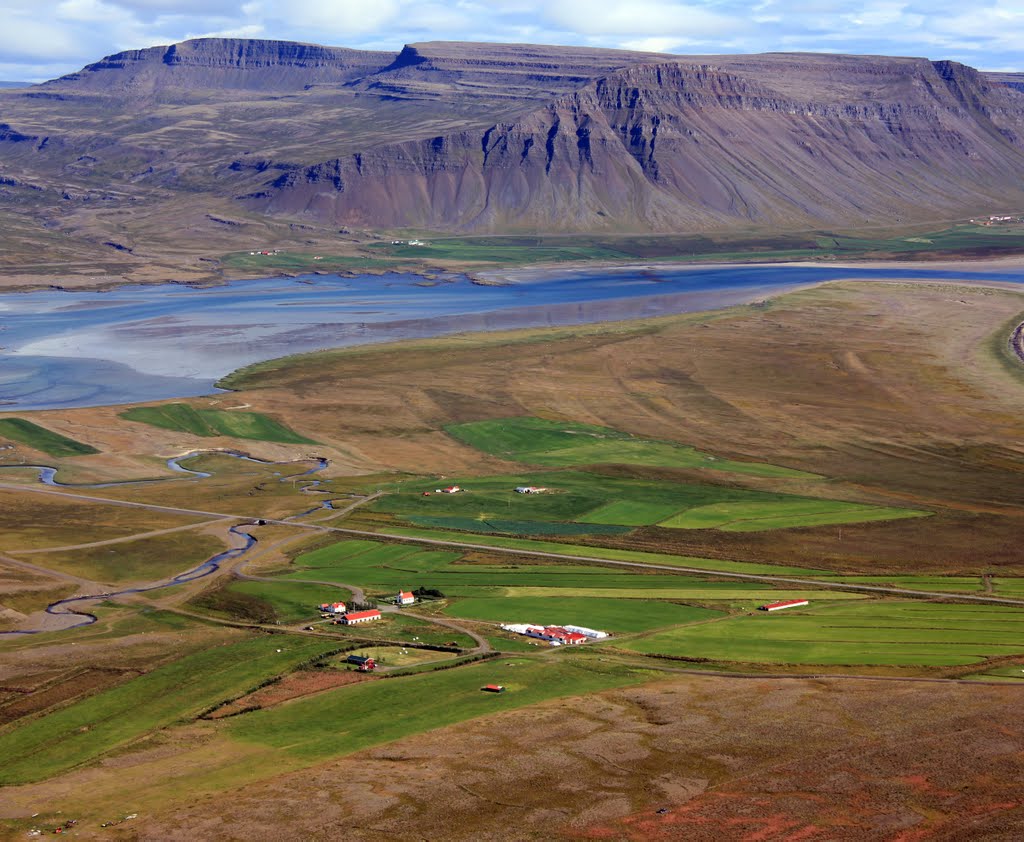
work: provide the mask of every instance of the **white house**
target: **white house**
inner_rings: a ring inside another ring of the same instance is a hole
[[[395,599],[395,604],[403,606],[407,605],[411,605],[415,603],[415,595],[411,592],[405,592],[403,591],[398,593]]]

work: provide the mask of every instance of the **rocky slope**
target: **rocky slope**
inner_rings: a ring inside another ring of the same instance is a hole
[[[607,228],[674,230],[742,225],[857,225],[871,222],[932,219],[1024,202],[1024,91],[956,63],[909,59],[801,56],[763,56],[638,63],[590,82],[539,107],[520,119],[413,141],[386,144],[282,174],[245,200],[250,207],[353,224],[471,230],[536,229],[592,230]]]
[[[203,39],[113,55],[70,75],[24,90],[0,91],[0,228],[18,233],[18,249],[4,241],[7,258],[16,262],[39,250],[102,248],[112,240],[143,259],[149,248],[229,251],[239,232],[225,218],[265,231],[307,225],[321,230],[411,228],[460,231],[716,231],[923,222],[1024,207],[1024,75],[980,73],[956,63],[923,59],[795,54],[687,57],[570,47],[444,43],[415,44],[393,53],[245,39]]]

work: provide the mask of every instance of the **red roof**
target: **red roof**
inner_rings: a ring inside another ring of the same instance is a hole
[[[400,598],[405,599],[415,599],[413,592],[404,592],[404,591],[399,594]]]
[[[380,617],[381,615],[378,610],[365,610],[367,611],[351,612],[345,614],[345,619],[350,620],[374,617]]]
[[[762,607],[766,610],[776,608],[780,608],[804,605],[804,604],[808,604],[808,600],[786,600],[767,604]]]
[[[579,641],[584,641],[587,639],[586,636],[578,633],[567,633],[561,637],[566,640],[572,642]]]

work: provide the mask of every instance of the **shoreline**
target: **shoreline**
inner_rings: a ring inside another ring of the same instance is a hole
[[[689,260],[656,259],[652,260],[592,260],[485,267],[475,265],[427,266],[411,264],[387,269],[371,267],[333,272],[322,271],[270,273],[258,276],[222,272],[199,278],[171,277],[149,280],[128,279],[121,276],[83,279],[83,284],[73,275],[52,275],[42,276],[0,272],[0,295],[48,291],[83,292],[107,292],[129,287],[150,287],[164,285],[177,285],[198,289],[215,288],[254,281],[291,280],[309,277],[334,277],[351,278],[392,274],[416,276],[429,280],[445,275],[461,275],[472,281],[480,281],[485,285],[515,282],[535,274],[546,280],[553,273],[574,273],[588,271],[684,271],[688,269],[735,268],[804,267],[844,269],[948,271],[967,270],[978,272],[997,272],[1024,269],[1024,253],[997,257],[942,256],[931,259],[906,260],[877,258],[836,260],[818,258],[794,259],[717,260],[713,258]]]

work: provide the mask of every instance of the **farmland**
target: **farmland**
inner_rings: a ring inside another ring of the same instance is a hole
[[[626,648],[645,653],[714,660],[817,665],[841,665],[845,664],[951,666],[975,663],[983,659],[1024,654],[1024,609],[868,601],[858,603],[789,610],[778,614],[756,613],[738,616],[727,622],[671,630],[625,644]]]
[[[331,644],[318,641],[285,641],[269,636],[264,636],[188,656],[129,683],[33,721],[14,731],[0,733],[0,751],[8,759],[0,773],[0,783],[8,784],[41,779],[83,763],[123,743],[187,717],[195,717],[209,706],[232,694],[240,693],[268,677],[286,672],[302,662],[331,650]]]
[[[74,440],[27,420],[20,418],[2,418],[0,422],[0,440],[5,439],[23,444],[48,455],[58,457],[66,457],[95,454],[99,452],[95,447]]]
[[[0,828],[20,837],[40,804],[99,821],[139,809],[160,838],[182,838],[171,817],[189,815],[214,838],[213,811],[232,816],[237,804],[280,804],[265,822],[296,821],[277,793],[324,789],[324,812],[363,799],[385,829],[414,814],[433,822],[442,808],[418,788],[429,765],[474,791],[453,790],[448,813],[495,794],[478,787],[491,740],[517,759],[526,734],[570,751],[583,783],[578,794],[560,791],[558,763],[542,751],[527,762],[545,796],[564,806],[600,790],[604,805],[580,801],[577,826],[620,838],[629,816],[679,816],[693,793],[679,788],[679,763],[718,793],[743,785],[740,763],[800,762],[780,733],[849,758],[877,743],[880,698],[903,718],[892,775],[907,775],[928,741],[1016,740],[990,724],[1014,709],[1024,654],[1024,608],[955,602],[958,595],[1022,598],[1017,539],[1024,514],[1021,401],[990,336],[1024,309],[1017,293],[968,287],[841,284],[782,297],[761,307],[598,328],[444,339],[278,361],[245,374],[252,387],[227,399],[317,445],[330,464],[313,477],[298,477],[314,466],[305,443],[243,436],[266,425],[216,426],[242,413],[198,400],[166,405],[166,427],[120,417],[124,408],[64,410],[37,419],[102,450],[88,459],[54,457],[61,474],[109,479],[165,476],[167,457],[196,447],[193,435],[216,435],[265,463],[205,452],[184,464],[211,477],[34,494],[28,471],[7,471],[0,497],[1,553],[39,568],[2,567],[6,629],[72,587],[60,575],[129,583],[178,571],[217,547],[226,525],[249,517],[255,548],[202,581],[98,605],[96,624],[77,630],[4,640],[1,751],[9,763]],[[351,629],[319,621],[315,605],[363,590],[370,601],[422,586],[444,594]],[[499,622],[574,623],[608,630],[613,637],[570,649],[537,645],[497,629]],[[383,656],[388,669],[365,681],[336,683],[339,663],[291,673],[302,660],[350,646]],[[401,654],[394,641],[476,648],[473,633],[505,655]],[[239,515],[236,521],[106,505],[121,500]],[[488,778],[509,804],[535,803],[503,778]],[[758,605],[788,598],[810,599],[808,607],[767,615]],[[862,586],[947,594],[938,600],[856,590]],[[822,795],[845,817],[855,795],[840,789]],[[673,748],[672,761],[642,749],[649,734]],[[611,757],[625,769],[617,795],[607,787]],[[908,685],[906,678],[970,679],[970,684]],[[414,801],[369,797],[382,782]],[[337,506],[284,522],[326,498]],[[365,531],[360,537],[318,531],[318,525]],[[196,716],[237,697],[211,721]],[[486,682],[508,687],[500,696],[479,692]],[[701,669],[748,678],[698,678]],[[273,625],[276,634],[253,636],[252,625]],[[540,494],[515,494],[522,484],[547,488]],[[843,680],[776,677],[839,674]],[[287,672],[283,684],[248,692]],[[454,483],[465,492],[435,493]]]
[[[124,419],[148,424],[169,430],[189,433],[202,437],[224,436],[233,438],[294,444],[315,444],[312,440],[302,436],[263,414],[254,412],[196,409],[187,404],[172,403],[154,407],[138,407],[120,413]]]
[[[389,494],[373,504],[370,510],[395,514],[420,527],[527,536],[621,535],[636,527],[656,525],[667,528],[754,531],[850,523],[864,523],[927,516],[928,512],[759,491],[719,485],[636,479],[577,471],[554,471],[490,477],[456,477],[454,483],[464,490],[454,494],[436,494],[437,481],[404,481],[388,488]],[[539,494],[519,494],[514,489],[520,486],[538,486],[546,489]],[[549,450],[542,457],[517,451],[516,457],[528,461],[550,456]],[[632,450],[615,456],[627,462],[636,456]],[[488,447],[497,448],[496,442],[488,440]]]

